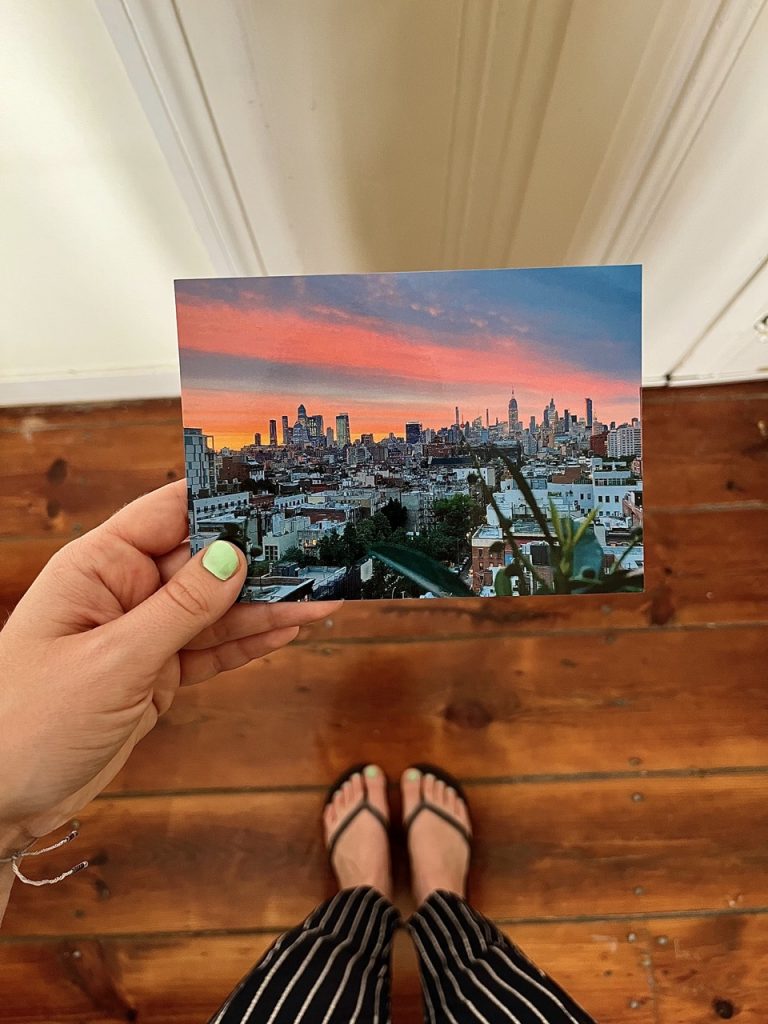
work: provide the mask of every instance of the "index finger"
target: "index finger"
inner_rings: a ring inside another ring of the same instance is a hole
[[[306,626],[326,618],[339,610],[343,605],[343,600],[331,601],[267,603],[259,602],[236,604],[217,622],[203,630],[186,646],[185,650],[200,650],[218,646],[228,642],[296,626]]]

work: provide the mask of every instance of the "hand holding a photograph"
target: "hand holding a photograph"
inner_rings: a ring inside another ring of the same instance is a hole
[[[179,686],[198,683],[274,651],[294,640],[301,626],[325,617],[339,608],[339,603],[233,605],[246,577],[245,559],[235,546],[219,540],[190,559],[185,484],[181,480],[136,500],[93,531],[65,546],[51,560],[14,611],[0,635],[0,858],[65,823],[112,780],[137,744],[171,705]]]

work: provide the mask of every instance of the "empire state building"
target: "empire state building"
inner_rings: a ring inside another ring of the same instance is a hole
[[[512,435],[518,432],[519,428],[519,422],[518,403],[514,396],[514,389],[508,407],[508,412],[509,434]]]

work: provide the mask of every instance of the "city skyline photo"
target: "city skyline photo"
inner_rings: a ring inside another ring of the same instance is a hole
[[[241,601],[269,601],[443,597],[510,597],[642,590],[641,267],[628,266],[181,281],[176,287],[191,551],[223,538],[237,544],[249,561]]]

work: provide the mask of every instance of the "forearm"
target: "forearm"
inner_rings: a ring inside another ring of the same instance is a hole
[[[1,926],[9,900],[12,887],[15,880],[12,863],[6,860],[11,855],[24,849],[30,844],[34,837],[21,830],[13,828],[5,829],[0,825],[0,924]]]
[[[11,863],[6,864],[0,864],[0,926],[6,910],[15,876],[13,873]]]

